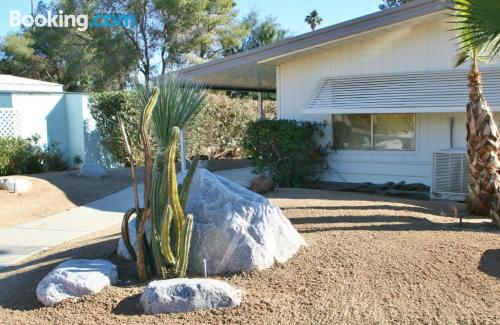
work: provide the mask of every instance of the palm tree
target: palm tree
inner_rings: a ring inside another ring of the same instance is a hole
[[[478,61],[484,59],[493,60],[500,50],[500,0],[453,0],[452,14],[457,24],[456,30],[461,47],[456,66],[468,61],[472,62],[468,77],[469,83],[469,102],[467,106],[467,150],[469,162],[469,180],[470,210],[475,213],[479,213],[483,215],[490,215],[495,223],[500,227],[500,141],[500,134],[489,107],[483,95],[481,73],[478,66]]]
[[[321,24],[323,20],[319,15],[318,11],[315,9],[314,9],[306,16],[305,21],[306,23],[310,25],[311,30],[315,30],[317,26],[321,25]]]

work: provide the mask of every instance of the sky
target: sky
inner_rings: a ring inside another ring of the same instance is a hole
[[[238,10],[241,17],[249,13],[252,9],[256,9],[260,13],[261,17],[274,16],[283,28],[287,29],[294,35],[302,34],[309,31],[309,27],[304,21],[305,16],[314,9],[317,9],[320,15],[323,19],[323,24],[319,27],[324,27],[367,14],[378,11],[378,5],[383,1],[379,0],[353,0],[349,1],[341,0],[236,0]],[[9,12],[12,10],[18,10],[23,14],[29,14],[31,10],[31,0],[0,0],[0,38],[9,32],[16,31],[9,27]]]

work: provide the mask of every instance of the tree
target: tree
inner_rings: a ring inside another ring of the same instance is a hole
[[[102,0],[103,10],[117,14],[125,12],[135,15],[137,23],[137,27],[123,26],[124,32],[139,56],[137,67],[147,81],[155,74],[163,74],[167,71],[176,67],[184,65],[212,59],[223,56],[226,49],[240,43],[245,36],[245,30],[237,20],[234,0],[200,0],[196,1],[174,0]]]
[[[483,59],[492,60],[500,51],[500,2],[496,0],[453,0],[453,15],[457,24],[456,28],[461,47],[457,62],[457,66],[467,61],[471,61],[471,68],[468,76],[469,84],[469,102],[467,106],[467,150],[469,162],[469,177],[470,211],[484,215],[491,215],[495,223],[500,227],[500,158],[500,134],[489,107],[483,95],[481,73],[478,66],[478,60]]]
[[[74,28],[51,28],[34,26],[22,30],[16,34],[7,35],[0,46],[0,71],[4,73],[59,83],[63,84],[66,91],[96,91],[122,89],[134,68],[137,57],[136,52],[130,50],[131,46],[120,28],[90,28],[86,31],[79,31]],[[48,5],[43,2],[39,2],[35,13],[46,14],[50,12],[54,15],[60,10],[77,14],[86,14],[91,15],[99,10],[92,2],[81,0],[64,0]]]
[[[383,3],[379,5],[379,9],[382,10],[393,8],[404,4],[410,2],[414,0],[382,0],[384,1]]]
[[[323,20],[319,15],[318,11],[315,9],[314,9],[306,16],[305,21],[310,27],[313,32],[315,30],[317,26],[321,25],[321,24]]]
[[[226,51],[225,55],[227,55],[239,52],[243,52],[251,49],[270,44],[285,39],[289,34],[288,30],[281,28],[280,24],[276,22],[276,18],[272,16],[269,16],[262,20],[260,19],[257,11],[252,11],[242,20],[242,27],[247,31],[247,35],[238,46],[229,48]]]

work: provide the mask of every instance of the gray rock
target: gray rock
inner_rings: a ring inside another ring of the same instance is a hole
[[[137,241],[136,220],[135,216],[134,218],[130,219],[128,224],[129,234],[129,239],[133,248],[137,251]],[[131,257],[125,245],[123,238],[121,237],[119,240],[117,250],[117,254],[122,257],[128,260],[131,260]],[[151,242],[151,237],[152,233],[151,228],[151,223],[149,219],[145,225],[145,230],[147,237],[148,242]]]
[[[190,272],[202,274],[204,269],[203,260],[206,260],[208,274],[218,274],[265,269],[271,266],[276,262],[283,263],[293,256],[301,246],[307,244],[278,207],[270,203],[266,198],[205,169],[197,169],[192,181],[185,211],[194,215],[194,226],[190,253],[189,268]]]
[[[204,274],[204,258],[206,261],[208,274],[220,274],[244,271],[261,270],[271,266],[276,262],[283,263],[293,256],[301,246],[307,244],[279,208],[269,202],[266,198],[209,171],[202,168],[198,168],[193,178],[186,208],[187,213],[193,214],[194,218],[193,233],[190,252],[189,271],[198,274]],[[118,248],[118,253],[122,256],[130,258],[121,239]],[[131,235],[131,242],[136,248],[135,235]],[[131,221],[129,225],[130,230],[136,228]],[[179,181],[182,181],[183,175],[179,175]]]
[[[45,276],[38,285],[36,289],[36,294],[39,301],[46,306],[54,305],[66,299],[76,297],[81,297],[98,293],[105,287],[115,283],[118,279],[117,267],[109,261],[96,259],[97,260],[71,259],[60,264]]]
[[[195,279],[180,278],[167,280],[152,281],[145,287],[144,292],[140,299],[142,305],[145,313],[150,314],[168,313],[187,312],[206,309],[234,307],[240,304],[243,294],[242,290],[235,289],[227,283],[223,281],[211,279]]]
[[[24,179],[14,178],[8,177],[10,178],[6,178],[0,179],[0,189],[5,190],[12,193],[24,193],[28,191],[32,186],[32,183],[29,181]]]
[[[80,176],[89,177],[102,178],[108,176],[106,169],[103,167],[89,162],[85,162],[81,165],[80,170]]]

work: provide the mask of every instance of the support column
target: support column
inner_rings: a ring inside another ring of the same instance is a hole
[[[258,103],[260,118],[261,119],[265,118],[265,114],[264,110],[263,101],[262,92],[259,92],[258,95]]]
[[[180,132],[180,151],[181,167],[181,171],[186,171],[186,159],[185,140],[185,136],[184,129],[181,129]]]

